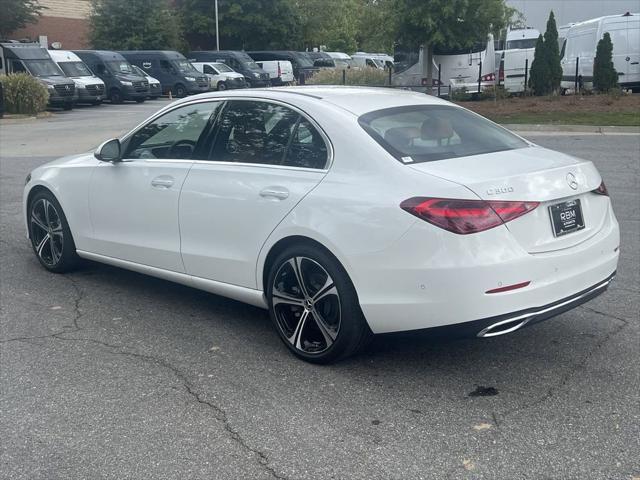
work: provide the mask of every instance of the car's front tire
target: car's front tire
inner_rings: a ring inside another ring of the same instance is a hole
[[[42,266],[53,273],[61,273],[71,270],[76,267],[79,261],[74,241],[67,221],[63,211],[57,199],[48,191],[42,190],[34,195],[29,204],[28,215],[29,235],[34,252]]]
[[[354,354],[364,346],[372,335],[361,311],[355,289],[343,267],[330,253],[314,245],[303,244],[288,248],[277,257],[270,267],[266,289],[270,316],[279,335],[287,347],[298,357],[309,362],[327,364]]]

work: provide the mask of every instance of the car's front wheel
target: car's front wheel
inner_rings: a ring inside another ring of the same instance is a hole
[[[332,255],[317,246],[301,245],[288,249],[278,256],[271,266],[266,290],[271,318],[283,342],[297,356],[307,361],[315,363],[329,363],[354,354],[365,345],[371,334],[360,308],[355,289],[344,269]]]
[[[77,264],[79,259],[71,232],[62,208],[54,196],[49,192],[43,190],[35,195],[29,205],[29,215],[28,219],[29,231],[32,247],[39,261],[47,270],[57,273],[61,273],[73,269]]]

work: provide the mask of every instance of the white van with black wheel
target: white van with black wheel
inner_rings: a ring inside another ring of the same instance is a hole
[[[214,90],[221,91],[231,89],[246,88],[247,84],[244,75],[234,71],[232,68],[225,64],[220,62],[190,62],[199,72],[203,73],[209,78],[210,90]]]
[[[65,75],[73,80],[75,84],[76,91],[78,95],[78,103],[86,103],[96,105],[100,105],[105,97],[105,83],[91,71],[89,67],[74,53],[70,51],[56,50],[49,50],[49,54],[54,62],[58,65]]]
[[[269,74],[272,86],[281,86],[293,84],[295,77],[294,79],[293,67],[290,61],[284,60],[273,60],[271,61],[256,61],[257,64],[265,71]]]
[[[609,32],[613,46],[612,60],[618,75],[618,83],[623,88],[630,88],[637,92],[640,88],[640,13],[626,13],[622,15],[617,15],[601,17],[578,23],[570,27],[566,33],[566,40],[561,51],[561,62],[563,73],[561,85],[563,92],[575,90],[576,74],[578,78],[579,87],[588,90],[593,90],[593,73],[594,61],[598,42],[603,38],[604,33]]]

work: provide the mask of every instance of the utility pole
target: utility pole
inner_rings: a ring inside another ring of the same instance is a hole
[[[215,20],[216,40],[216,50],[218,51],[220,50],[219,35],[218,11],[218,0],[214,0],[215,10]]]

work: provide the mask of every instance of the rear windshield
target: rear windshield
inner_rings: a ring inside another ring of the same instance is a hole
[[[535,48],[537,41],[536,37],[531,39],[520,39],[507,41],[507,49],[524,49]]]
[[[526,142],[502,128],[479,116],[461,108],[443,105],[417,105],[392,108],[371,112],[360,117],[358,122],[373,138],[391,154],[403,163],[419,163],[523,148],[529,146]]]
[[[86,65],[82,62],[68,62],[66,61],[58,63],[59,67],[62,69],[66,76],[71,77],[76,77],[93,76],[93,74]]]

